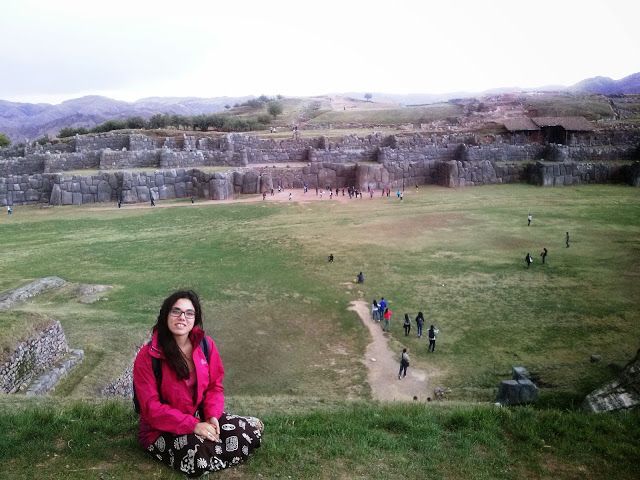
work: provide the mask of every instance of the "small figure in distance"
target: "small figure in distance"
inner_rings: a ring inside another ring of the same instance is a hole
[[[528,224],[529,227],[530,225],[532,220],[532,216],[531,213],[529,213],[527,218]]]
[[[569,234],[569,232],[566,232],[566,240],[565,238],[566,244],[566,248],[569,248],[570,245],[569,244],[570,239]]]
[[[399,381],[402,378],[406,377],[406,373],[407,369],[409,366],[409,356],[407,352],[407,348],[403,348],[400,361],[400,368],[398,376]]]
[[[11,205],[7,205],[7,213],[8,215],[12,215],[13,211],[12,207]]]
[[[525,257],[525,261],[527,264],[527,268],[529,268],[533,260],[533,259],[530,254],[531,253],[527,253]]]
[[[191,204],[194,204],[194,198],[195,197],[191,196]]]
[[[429,342],[428,351],[431,352],[435,352],[436,335],[439,333],[439,330],[434,327],[434,325],[431,325],[428,331],[428,336]]]
[[[374,297],[372,304],[372,319],[377,322],[381,321],[380,320],[379,310],[379,306],[377,301]]]
[[[383,331],[385,332],[389,332],[390,330],[390,321],[392,317],[393,312],[387,307],[384,309],[383,318],[384,319],[383,326]]]
[[[266,200],[266,192],[267,191],[263,192],[263,201]]]
[[[423,312],[419,311],[417,315],[415,320],[417,325],[417,338],[421,338],[423,330],[424,320]]]
[[[359,274],[357,276],[357,283],[361,284],[364,283],[364,277],[363,272],[359,272]]]
[[[545,264],[545,260],[548,253],[548,252],[547,248],[543,248],[543,250],[540,255],[542,258],[542,264]]]
[[[155,205],[155,201],[153,195],[153,194],[154,193],[150,192],[150,203],[153,208]]]
[[[410,333],[411,328],[411,324],[410,320],[409,315],[405,313],[403,326],[404,330],[405,336],[408,336]]]
[[[140,349],[135,360],[133,370],[133,382],[139,414],[138,440],[142,448],[153,458],[189,477],[197,477],[214,470],[224,469],[247,459],[254,450],[260,446],[264,425],[259,419],[251,416],[232,415],[226,411],[223,382],[224,368],[215,341],[203,331],[203,313],[198,296],[192,291],[176,291],[164,300],[152,332],[152,339]]]
[[[334,259],[334,255],[333,254],[329,254],[328,258],[328,262],[331,263],[333,263]]]

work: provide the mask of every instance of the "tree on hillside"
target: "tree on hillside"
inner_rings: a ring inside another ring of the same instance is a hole
[[[126,122],[127,128],[134,129],[142,129],[146,128],[146,123],[145,119],[139,116],[133,116],[135,117],[130,117],[126,119]]]
[[[0,133],[0,147],[6,147],[10,145],[11,143],[10,139],[4,134],[2,133]]]
[[[168,116],[167,116],[160,114],[154,114],[149,120],[149,126],[151,129],[166,128],[168,124]]]
[[[371,93],[366,93],[365,92],[364,97],[367,101],[371,101],[371,100],[373,96]]]
[[[283,108],[281,103],[276,101],[270,101],[268,105],[267,110],[268,112],[274,119],[283,112]]]

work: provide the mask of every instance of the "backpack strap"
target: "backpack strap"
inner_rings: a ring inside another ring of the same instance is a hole
[[[210,356],[209,347],[206,337],[203,337],[200,343],[201,350],[203,351],[205,358],[208,364],[210,360]]]

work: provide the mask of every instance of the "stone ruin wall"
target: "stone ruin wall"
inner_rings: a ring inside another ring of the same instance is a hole
[[[239,134],[200,138],[184,135],[176,137],[154,138],[139,134],[109,134],[77,136],[64,144],[25,146],[25,157],[6,157],[19,152],[15,147],[0,150],[0,204],[48,203],[60,205],[116,201],[121,197],[125,203],[147,202],[152,191],[156,199],[194,197],[222,200],[238,193],[259,193],[278,185],[288,188],[301,188],[305,183],[313,188],[356,186],[360,188],[395,188],[417,184],[435,184],[453,187],[498,183],[528,182],[540,185],[621,182],[638,185],[638,168],[611,163],[594,165],[593,161],[637,160],[640,150],[640,128],[621,131],[599,132],[603,145],[591,146],[493,143],[477,146],[474,135],[412,135],[400,137],[375,134],[364,137],[348,135],[337,141],[322,136],[310,139],[265,139]],[[231,172],[207,174],[196,167],[221,166],[236,167]],[[60,171],[98,169],[98,174],[69,176]],[[158,168],[155,172],[133,173],[121,171],[136,168]],[[308,163],[305,167],[284,168],[287,163]],[[550,166],[538,161],[543,159],[559,162]],[[605,144],[615,140],[629,142],[621,145]],[[264,170],[260,165],[279,166]]]
[[[38,375],[46,370],[66,354],[69,350],[64,332],[61,325],[57,320],[27,340],[21,342],[7,361],[0,365],[0,393],[14,393],[22,389]]]

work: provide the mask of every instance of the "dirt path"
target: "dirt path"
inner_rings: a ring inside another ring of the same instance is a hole
[[[400,351],[394,352],[389,348],[387,339],[381,328],[381,324],[371,320],[370,305],[363,300],[351,301],[349,310],[356,312],[364,325],[368,328],[373,341],[366,348],[365,361],[368,368],[368,380],[372,390],[373,398],[380,401],[411,401],[415,395],[419,401],[426,401],[427,397],[433,397],[433,386],[431,382],[433,377],[438,376],[440,372],[422,370],[415,367],[416,363],[411,356],[410,350],[411,365],[408,369],[406,378],[398,381],[398,376]]]
[[[196,199],[194,204],[176,199],[164,200],[155,200],[157,206],[151,207],[149,202],[144,202],[132,204],[123,204],[121,210],[184,207],[195,208],[210,205],[234,203],[249,203],[268,202],[289,203],[330,202],[343,203],[369,201],[385,201],[387,202],[397,200],[394,192],[390,197],[381,197],[381,190],[379,189],[374,191],[374,196],[372,199],[367,192],[363,192],[362,198],[355,199],[350,199],[346,193],[346,188],[344,197],[340,188],[340,195],[335,195],[335,190],[332,198],[326,190],[321,197],[315,193],[315,187],[305,194],[303,189],[288,189],[278,193],[276,189],[274,196],[267,194],[266,199],[264,201],[261,194],[245,194],[224,200],[214,200]],[[114,203],[103,206],[99,206],[91,207],[95,210],[118,210],[117,204]],[[404,195],[406,197],[410,190],[409,188]],[[291,200],[289,200],[289,193],[291,193]]]

